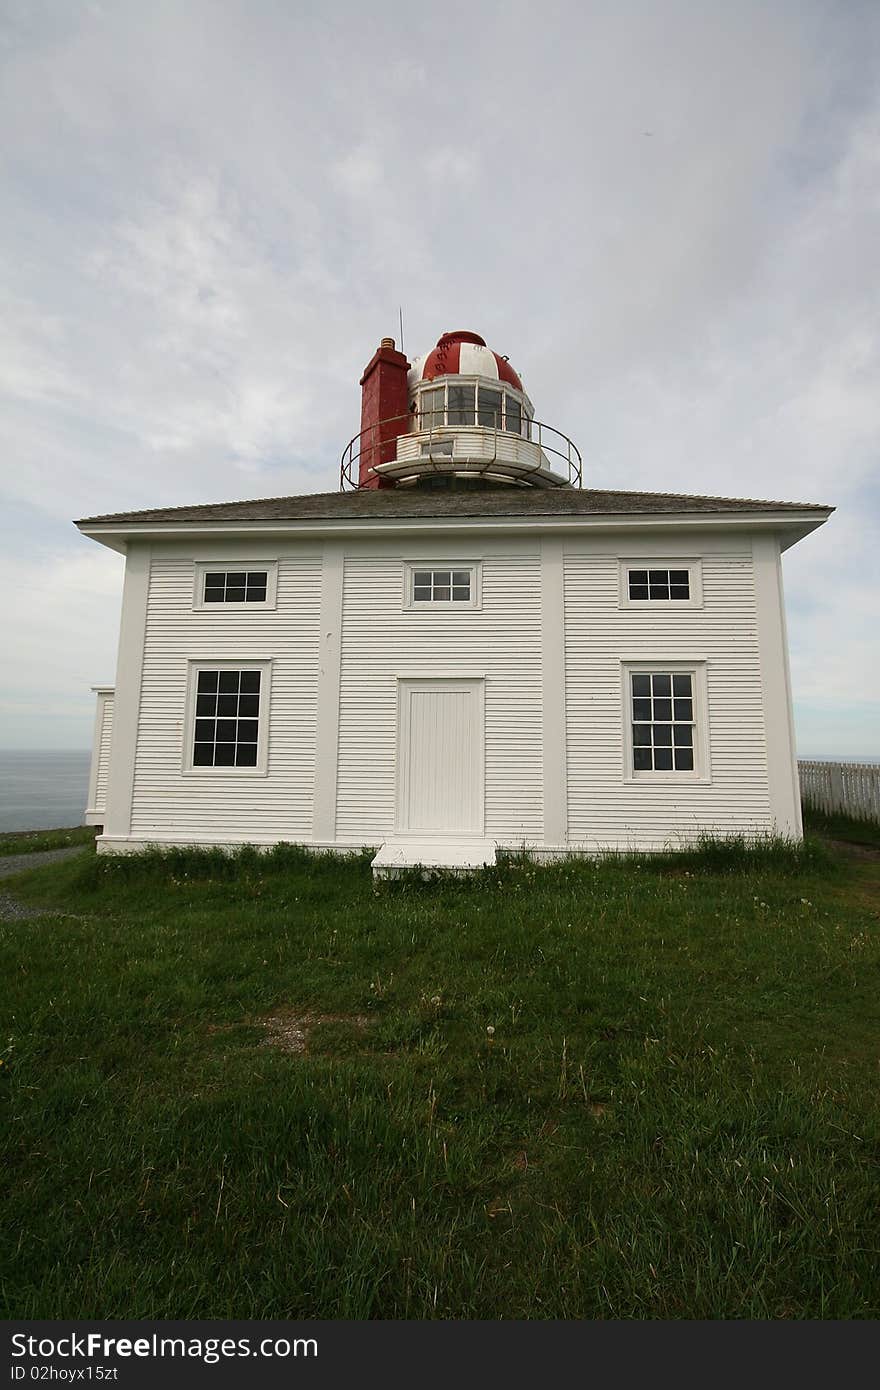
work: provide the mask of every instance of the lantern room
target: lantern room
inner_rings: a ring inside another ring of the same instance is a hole
[[[383,339],[361,379],[362,405],[361,430],[342,455],[342,488],[416,487],[421,488],[496,488],[503,485],[549,488],[581,486],[581,457],[574,443],[558,430],[536,419],[533,406],[508,358],[491,350],[481,336],[468,331],[444,332],[433,349],[410,364],[391,338]]]

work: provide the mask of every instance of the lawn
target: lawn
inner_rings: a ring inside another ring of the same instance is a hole
[[[408,882],[373,891],[367,859],[313,858],[291,847],[266,857],[179,854],[110,861],[91,852],[4,883],[19,899],[60,913],[2,924],[0,1312],[15,1318],[863,1318],[880,1316],[880,859],[866,851],[857,859],[810,842],[805,850],[731,851],[652,861],[580,862],[546,869],[513,862],[474,881]]]

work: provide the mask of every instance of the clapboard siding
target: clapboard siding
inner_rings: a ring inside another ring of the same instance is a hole
[[[704,831],[723,834],[770,830],[771,818],[752,552],[707,552],[702,560],[703,607],[620,608],[619,561],[611,554],[591,554],[586,546],[565,558],[566,699],[569,841],[572,847],[653,848],[685,841]],[[622,661],[706,661],[711,779],[710,784],[624,782]]]
[[[318,627],[321,569],[317,559],[282,559],[278,571],[277,609],[192,609],[194,562],[184,559],[155,557],[151,565],[132,807],[132,835],[227,840],[310,839],[313,806],[318,664]],[[268,660],[272,661],[267,776],[217,772],[187,775],[183,771],[188,662]]]
[[[488,556],[482,563],[482,609],[403,609],[403,561],[395,557],[348,555],[344,570],[336,836],[343,841],[379,843],[394,831],[398,677],[420,673],[445,676],[485,674],[485,834],[506,843],[539,842],[542,837],[541,655],[540,560],[536,552]]]
[[[98,757],[94,808],[98,812],[105,810],[112,732],[114,700],[112,693],[100,697],[102,705],[97,753]]]

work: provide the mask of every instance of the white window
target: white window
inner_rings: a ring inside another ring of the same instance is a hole
[[[198,562],[195,567],[194,608],[221,612],[229,608],[275,608],[277,589],[277,561],[227,562],[218,563]]]
[[[671,610],[702,606],[701,564],[698,559],[667,559],[645,558],[622,560],[620,567],[620,607],[651,607],[656,610],[667,609]]]
[[[412,562],[405,565],[405,607],[412,609],[432,609],[438,606],[459,609],[480,607],[480,578],[479,565],[472,562],[446,562],[442,564]]]
[[[475,426],[530,436],[531,415],[521,396],[506,386],[491,387],[482,385],[477,386],[471,381],[452,379],[440,385],[427,384],[419,389],[414,405],[418,413],[418,429],[423,432],[443,427]]]
[[[708,730],[705,672],[704,663],[642,662],[624,664],[623,689],[627,780],[709,781]]]
[[[251,774],[266,775],[267,764],[270,663],[266,661],[202,661],[189,663],[189,672],[184,767],[187,772],[212,775],[225,773],[237,776]]]

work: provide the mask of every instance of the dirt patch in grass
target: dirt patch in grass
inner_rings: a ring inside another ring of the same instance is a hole
[[[349,1031],[362,1032],[366,1029],[368,1017],[358,1014],[334,1014],[290,1009],[277,1011],[259,1020],[259,1024],[265,1031],[264,1045],[295,1054],[304,1054],[308,1052],[310,1038],[315,1030],[329,1026],[337,1026]]]

